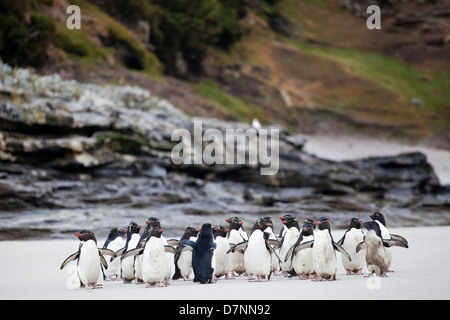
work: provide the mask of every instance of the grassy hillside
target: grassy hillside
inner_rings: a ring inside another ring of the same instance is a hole
[[[448,27],[443,16],[434,13],[440,12],[427,2],[402,4],[401,9],[406,17],[408,11],[433,14],[429,17],[414,17],[414,23],[396,20],[392,15],[383,15],[382,30],[367,30],[364,17],[359,17],[340,6],[338,0],[234,0],[168,1],[150,0],[137,1],[99,0],[4,0],[0,5],[0,55],[4,61],[13,65],[37,67],[43,73],[60,72],[83,81],[106,82],[140,85],[173,102],[188,114],[216,116],[224,119],[250,122],[255,116],[264,124],[277,122],[299,132],[350,131],[420,141],[431,137],[444,142],[450,133],[450,62],[446,57],[450,44],[440,32]],[[66,8],[69,3],[80,6],[82,14],[82,30],[68,30],[65,25]],[[423,32],[438,25],[441,29]]]

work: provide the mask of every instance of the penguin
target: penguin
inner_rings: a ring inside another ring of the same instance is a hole
[[[365,249],[365,257],[368,273],[367,277],[371,276],[374,272],[378,277],[386,277],[387,266],[386,261],[386,257],[385,246],[383,243],[381,230],[379,225],[373,221],[361,223],[367,230],[366,237],[365,235],[364,242],[359,243],[356,249],[356,252],[359,252],[363,249]]]
[[[240,218],[236,217],[232,217],[225,220],[229,225],[228,229],[230,230],[228,234],[228,240],[231,246],[248,240],[248,236],[243,227],[243,222]],[[235,277],[241,275],[245,273],[245,267],[243,251],[239,250],[240,251],[230,252],[232,267],[232,276]]]
[[[214,269],[212,267],[212,259],[214,251],[216,248],[216,244],[213,240],[213,230],[210,223],[203,224],[199,233],[197,241],[195,242],[188,240],[183,241],[182,244],[185,248],[183,250],[187,249],[192,250],[192,265],[194,273],[194,282],[198,282],[202,284],[214,283],[213,278]]]
[[[284,275],[287,276],[291,273],[292,269],[292,261],[290,260],[285,261],[286,254],[289,250],[297,241],[300,235],[299,224],[297,220],[292,216],[288,216],[290,217],[285,218],[282,222],[287,230],[284,234],[279,253],[280,258],[281,257],[282,261],[280,264],[281,271],[283,271]]]
[[[167,265],[165,253],[165,241],[161,237],[164,230],[157,227],[151,227],[148,233],[148,238],[145,243],[144,251],[142,257],[142,278],[147,288],[156,284],[160,287],[168,285],[165,281],[167,272]]]
[[[297,241],[291,248],[286,255],[285,261],[291,259],[292,263],[292,273],[298,276],[300,280],[310,279],[314,277],[314,268],[313,261],[312,248],[310,247],[296,252],[296,248],[306,243],[310,242],[314,240],[314,229],[313,220],[309,219],[304,222],[300,235]]]
[[[168,285],[171,279],[175,273],[174,254],[175,250],[171,250],[166,252],[165,257],[166,255],[166,262],[167,266],[166,271],[167,271],[165,279],[165,284]],[[146,226],[147,224],[146,230],[141,238],[148,239],[148,233],[151,228],[162,228],[161,224],[159,219],[155,217],[149,217],[146,221]],[[169,241],[165,239],[165,237],[161,235],[161,238],[165,245],[169,245]],[[178,240],[172,239],[170,245],[178,245]],[[143,257],[137,257],[138,264]]]
[[[186,240],[196,241],[196,238],[200,230],[200,228],[197,229],[192,227],[187,227],[184,232],[176,249],[174,260],[175,268],[175,272],[171,280],[175,280],[183,278],[186,282],[187,281],[193,280],[189,277],[192,273],[192,251],[186,250],[182,251],[183,247],[180,243]]]
[[[386,223],[385,218],[383,214],[379,212],[374,212],[373,214],[369,214],[369,217],[379,225],[381,231],[382,239],[391,239],[398,240],[398,242],[393,242],[393,244],[397,243],[398,245],[403,247],[408,248],[408,241],[404,238],[398,235],[394,235],[390,234],[386,226]],[[389,269],[391,265],[392,261],[392,252],[389,246],[385,248],[386,256],[386,265],[387,267],[386,272],[393,272],[393,271]]]
[[[318,277],[312,281],[331,281],[336,280],[336,276],[337,266],[335,250],[336,250],[346,255],[349,260],[351,260],[351,258],[347,252],[340,246],[333,241],[331,230],[330,219],[323,217],[313,223],[318,227],[314,231],[314,240],[307,244],[303,244],[303,248],[312,247],[313,262],[314,270]]]
[[[361,229],[361,225],[362,221],[357,218],[351,218],[348,228],[341,239],[337,243],[343,248],[347,251],[351,258],[351,262],[345,255],[341,255],[342,263],[347,275],[362,275],[362,269],[365,263],[365,251],[356,252],[356,248],[360,242],[362,242],[364,238],[364,234]]]
[[[142,278],[146,288],[156,285],[160,287],[167,286],[166,276],[167,278],[167,267],[166,253],[168,252],[175,253],[175,249],[171,246],[164,244],[168,242],[161,238],[164,230],[154,226],[149,226],[146,231],[146,238],[142,240],[143,247],[140,246],[123,254],[121,259],[131,258],[133,256],[142,256]]]
[[[224,227],[219,225],[215,227],[213,232],[214,240],[216,244],[216,248],[213,255],[213,262],[215,263],[214,270],[214,276],[216,280],[225,275],[225,279],[234,279],[230,276],[231,268],[231,256],[226,252],[230,249],[229,243],[227,237],[229,230],[224,228]]]
[[[290,218],[294,218],[291,214],[287,214],[283,216],[279,216],[279,218],[283,224],[283,227],[280,229],[279,238],[283,238],[285,233],[287,232],[288,228],[283,222],[287,219]]]
[[[142,226],[132,221],[131,220],[127,230],[127,239],[124,247],[116,252],[118,256],[123,256],[126,252],[134,249],[138,246],[140,241],[140,237],[139,233],[142,227]],[[130,257],[126,259],[120,259],[121,267],[121,277],[124,284],[131,283],[135,278],[135,261],[134,257]],[[112,258],[111,262],[114,260]]]
[[[109,249],[115,252],[124,247],[125,243],[123,238],[127,231],[127,228],[116,227],[118,228],[112,228],[109,233],[108,237],[105,241],[102,248],[105,249]],[[109,281],[114,280],[121,280],[120,275],[120,260],[117,259],[111,262],[110,262],[109,266],[106,270],[102,268],[104,281],[105,280]]]
[[[249,276],[248,281],[269,281],[272,272],[271,267],[272,262],[271,257],[272,254],[276,254],[269,241],[270,234],[264,231],[268,226],[273,227],[271,220],[265,218],[261,219],[258,219],[254,225],[249,240],[235,246],[234,251],[241,245],[245,245],[244,258],[246,272]]]
[[[101,263],[106,270],[108,267],[107,263],[103,255],[117,256],[114,251],[97,247],[97,241],[93,232],[89,230],[84,230],[74,235],[81,241],[78,251],[66,258],[60,267],[60,271],[70,262],[77,260],[77,270],[80,282],[82,287],[86,287],[89,289],[94,289],[101,288],[101,285],[97,283],[100,275]]]

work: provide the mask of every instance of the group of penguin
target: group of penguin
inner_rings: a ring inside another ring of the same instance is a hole
[[[278,236],[274,234],[272,218],[266,217],[257,219],[249,236],[243,227],[243,221],[238,217],[232,217],[225,220],[230,226],[227,228],[206,223],[199,228],[187,227],[180,239],[165,239],[159,218],[149,217],[144,228],[131,220],[127,228],[119,227],[111,229],[109,235],[102,248],[98,248],[96,238],[93,231],[85,230],[75,234],[80,241],[79,249],[63,261],[60,270],[71,262],[77,260],[77,270],[81,287],[92,289],[102,287],[97,283],[102,271],[104,280],[121,280],[125,283],[145,283],[146,287],[157,286],[162,287],[177,279],[191,280],[191,273],[195,274],[192,281],[202,283],[213,283],[223,275],[227,280],[245,274],[249,281],[269,281],[272,274],[276,275],[280,271],[286,276],[297,276],[301,279],[311,279],[315,281],[336,280],[337,263],[336,250],[341,253],[342,262],[347,274],[362,274],[363,266],[367,266],[368,276],[375,274],[384,278],[389,270],[392,257],[391,246],[398,246],[408,248],[408,241],[403,237],[389,233],[383,214],[376,212],[368,216],[373,220],[366,223],[357,218],[352,218],[344,235],[337,243],[332,239],[330,219],[322,217],[317,221],[307,218],[301,228],[297,219],[291,215],[279,216],[283,226]],[[104,256],[111,256],[108,263]]]

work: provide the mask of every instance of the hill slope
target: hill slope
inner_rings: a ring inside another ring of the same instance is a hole
[[[38,30],[38,40],[3,44],[0,51],[3,60],[14,65],[35,65],[40,73],[58,72],[64,77],[90,82],[139,85],[170,101],[188,114],[249,122],[255,116],[264,124],[275,122],[301,132],[359,132],[379,136],[400,138],[415,142],[427,140],[438,146],[449,147],[450,118],[449,41],[448,5],[432,1],[405,4],[394,1],[382,1],[382,30],[367,30],[364,12],[368,1],[318,0],[235,1],[233,6],[225,5],[226,1],[199,1],[194,6],[188,1],[173,1],[169,5],[163,1],[129,1],[125,6],[114,0],[93,1],[75,0],[20,0],[9,6],[9,14],[0,29],[4,40],[17,28],[26,40]],[[68,15],[64,12],[69,4],[79,5],[82,13],[82,30],[69,30],[64,26]],[[34,61],[24,61],[17,58],[36,51]]]

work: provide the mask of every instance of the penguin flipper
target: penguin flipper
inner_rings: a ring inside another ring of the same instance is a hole
[[[346,250],[338,244],[334,242],[333,243],[333,247],[342,254],[346,256],[346,257],[349,261],[353,261],[352,260],[350,256]]]
[[[60,269],[61,270],[69,263],[73,261],[74,261],[79,258],[79,251],[78,251],[74,253],[65,259],[63,263],[61,264]]]
[[[279,248],[281,245],[280,241],[273,239],[268,239],[267,241],[269,245],[274,246],[274,248]]]
[[[356,253],[357,253],[362,250],[366,249],[365,242],[363,241],[359,243],[356,248]]]
[[[342,246],[345,239],[345,234],[344,234],[341,239],[337,242],[336,242],[338,245]]]
[[[136,248],[131,250],[126,252],[127,253],[122,254],[120,259],[122,260],[128,257],[129,257],[141,254],[144,252],[144,248]]]
[[[105,269],[108,269],[108,265],[106,261],[106,260],[103,255],[99,252],[100,259],[101,263]]]
[[[246,246],[247,248],[248,241],[243,241],[239,243],[232,246],[227,252],[228,253],[232,252],[233,253],[239,250],[245,250]]]
[[[195,248],[196,244],[196,242],[189,240],[184,240],[179,243],[183,246],[182,247],[190,246],[189,247]]]
[[[114,256],[111,257],[110,262],[114,261],[117,257],[119,257],[125,252],[127,248],[125,247],[122,248],[116,251]]]
[[[217,248],[217,244],[215,242],[211,242],[209,245],[209,249],[213,249],[213,250]]]
[[[178,246],[180,242],[178,239],[169,239],[168,241],[167,239],[167,244],[170,246]]]
[[[164,249],[166,253],[171,253],[176,254],[176,249],[173,247],[169,245],[164,245]]]
[[[109,249],[99,248],[98,250],[101,255],[106,255],[110,256],[115,257],[117,256],[116,252],[113,252],[115,251]]]
[[[186,246],[182,248],[180,252],[191,251],[193,251],[194,248],[190,246]]]
[[[266,248],[268,249],[269,253],[274,254],[278,260],[280,264],[282,261],[276,252],[269,243],[270,242],[266,241]]]
[[[403,237],[399,235],[391,234],[390,233],[391,239],[400,241],[407,245],[408,245],[408,241]]]
[[[399,240],[389,239],[383,239],[383,245],[386,247],[399,246],[401,247],[408,248],[408,244],[404,242]]]

